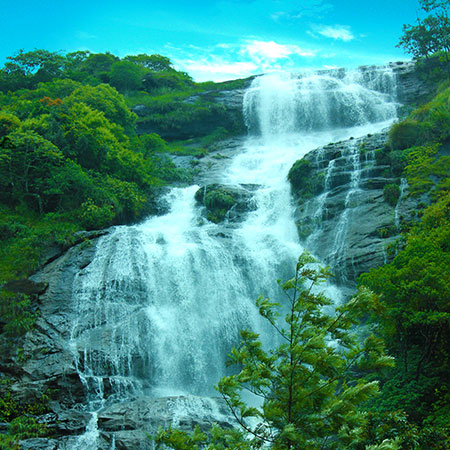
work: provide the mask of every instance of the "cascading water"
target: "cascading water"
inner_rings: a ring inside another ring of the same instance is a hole
[[[73,444],[72,449],[96,448],[99,433],[96,424],[97,412],[106,405],[144,396],[211,396],[214,392],[212,388],[226,372],[226,355],[239,338],[239,330],[248,327],[259,331],[269,343],[271,336],[262,323],[254,302],[260,292],[275,299],[280,296],[275,279],[291,276],[296,259],[302,251],[293,217],[287,173],[293,163],[314,148],[335,141],[376,131],[386,126],[396,115],[396,105],[393,99],[393,76],[387,69],[380,72],[383,82],[372,73],[337,73],[290,75],[269,75],[257,78],[244,97],[244,115],[251,133],[238,154],[215,182],[233,186],[251,183],[258,186],[254,193],[255,210],[247,213],[240,224],[205,223],[193,196],[200,186],[173,189],[165,196],[171,210],[164,216],[150,218],[140,225],[118,228],[99,240],[94,261],[78,274],[73,293],[78,310],[77,320],[73,327],[70,344],[79,374],[88,392],[88,408],[93,414],[87,432]]]

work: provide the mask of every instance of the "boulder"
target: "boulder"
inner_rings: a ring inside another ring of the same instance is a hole
[[[205,207],[206,217],[209,221],[216,223],[222,222],[226,219],[230,221],[239,221],[243,219],[243,214],[256,209],[256,205],[254,201],[252,191],[256,188],[252,185],[229,186],[218,184],[210,184],[199,188],[195,195],[196,202]]]

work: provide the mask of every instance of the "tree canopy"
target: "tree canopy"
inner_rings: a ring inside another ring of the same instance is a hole
[[[424,18],[417,17],[416,25],[405,24],[403,27],[403,33],[397,46],[402,47],[415,58],[428,57],[433,54],[441,52],[447,62],[450,49],[450,23],[449,18],[450,0],[419,0],[422,11],[429,14]]]

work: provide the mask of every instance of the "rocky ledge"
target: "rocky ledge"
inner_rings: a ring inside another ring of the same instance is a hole
[[[382,149],[387,139],[387,132],[331,144],[317,149],[295,163],[289,174],[296,205],[295,215],[300,237],[306,246],[321,260],[330,265],[337,278],[338,283],[354,288],[356,278],[362,273],[388,262],[392,257],[391,246],[399,236],[402,222],[412,220],[412,212],[416,207],[415,202],[408,197],[407,182],[392,174],[391,167],[377,161],[377,150]],[[391,198],[389,194],[390,189],[398,193]]]

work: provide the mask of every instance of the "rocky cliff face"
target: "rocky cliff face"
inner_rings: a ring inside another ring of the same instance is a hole
[[[400,103],[408,105],[417,104],[430,96],[433,92],[433,87],[423,79],[417,71],[415,62],[411,61],[403,62],[391,63],[390,65],[397,77],[397,98]]]
[[[299,234],[307,249],[311,249],[316,256],[331,266],[339,284],[353,288],[357,276],[373,267],[379,266],[389,261],[392,256],[388,248],[398,238],[401,228],[401,222],[411,220],[415,204],[407,197],[408,189],[405,181],[393,176],[389,166],[382,165],[377,161],[376,152],[386,144],[387,133],[374,135],[331,144],[313,151],[296,163],[290,174],[296,203],[296,218]],[[399,196],[395,205],[386,194],[386,188],[389,184],[397,186]],[[307,178],[308,182],[295,178],[299,176]]]
[[[0,375],[13,381],[10,389],[15,400],[23,405],[40,403],[44,395],[50,397],[45,413],[37,417],[38,422],[46,423],[51,438],[34,438],[21,441],[22,448],[32,450],[83,450],[88,449],[111,450],[153,449],[153,443],[147,438],[147,434],[154,434],[160,426],[167,427],[171,425],[188,430],[197,425],[206,430],[214,421],[230,427],[233,422],[227,411],[226,405],[219,398],[189,397],[163,397],[157,398],[142,396],[119,402],[106,400],[98,406],[95,414],[85,413],[85,406],[89,401],[87,388],[76,366],[75,349],[70,346],[72,329],[78,315],[78,305],[74,293],[77,277],[82,277],[95,256],[98,233],[85,234],[85,239],[46,265],[26,283],[13,284],[17,292],[27,292],[33,295],[38,318],[33,330],[14,346],[5,338],[0,338],[0,348],[2,355],[0,362]],[[105,400],[108,396],[108,378],[99,381],[105,390]],[[0,424],[0,432],[7,429],[7,424]],[[99,336],[99,345],[103,338]]]
[[[0,375],[14,380],[11,389],[16,398],[25,403],[38,399],[46,392],[51,393],[47,413],[38,419],[48,424],[53,438],[36,438],[23,442],[23,448],[36,450],[53,449],[92,448],[89,438],[96,438],[100,449],[122,449],[144,449],[152,445],[146,439],[146,433],[154,432],[158,426],[176,425],[187,429],[198,423],[204,428],[212,420],[228,424],[232,423],[220,401],[198,397],[190,400],[180,397],[152,398],[148,397],[130,398],[126,402],[101,404],[95,416],[83,412],[82,406],[88,404],[87,391],[75,365],[74,351],[68,344],[77,308],[73,295],[75,280],[82,276],[95,256],[97,237],[92,236],[90,240],[79,243],[60,256],[54,254],[43,268],[31,278],[45,288],[38,292],[35,306],[39,313],[35,329],[27,334],[20,346],[22,350],[19,355],[7,340],[0,341],[1,356]],[[331,265],[339,283],[351,289],[358,275],[389,260],[390,256],[387,247],[398,237],[402,220],[409,220],[415,206],[407,196],[407,185],[391,174],[390,168],[377,162],[376,151],[386,143],[386,132],[378,135],[331,144],[309,153],[299,167],[300,172],[305,171],[307,182],[298,181],[294,194],[297,223],[300,237],[319,258]],[[219,149],[203,161],[199,168],[199,180],[206,186],[197,200],[206,210],[218,205],[227,217],[237,211],[233,220],[238,220],[252,206],[252,186],[247,185],[238,190],[215,185],[211,192],[220,194],[207,199],[208,187],[217,182],[217,176],[240,146],[236,144]],[[417,78],[412,63],[399,63],[392,67],[399,77],[398,98],[403,103],[414,102],[418,96],[427,94],[427,87]],[[220,92],[214,100],[232,114],[242,114],[243,90]],[[389,204],[384,197],[385,185],[398,185],[401,194],[396,205]],[[210,127],[223,126],[219,118]],[[197,133],[205,133],[203,128]]]

